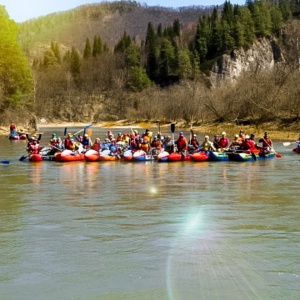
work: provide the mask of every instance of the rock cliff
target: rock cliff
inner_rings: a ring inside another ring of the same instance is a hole
[[[210,75],[210,80],[213,86],[218,86],[228,82],[233,83],[243,72],[248,70],[251,68],[272,69],[276,63],[283,60],[283,56],[280,48],[274,39],[268,39],[264,38],[260,40],[256,40],[252,46],[248,49],[243,49],[243,48],[231,51],[230,55],[226,54],[222,55],[213,65]]]

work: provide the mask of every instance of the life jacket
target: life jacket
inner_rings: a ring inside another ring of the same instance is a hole
[[[72,150],[70,146],[71,144],[70,138],[68,137],[66,138],[64,144],[65,142],[65,149]]]
[[[273,146],[272,145],[272,142],[270,138],[263,138],[262,141],[262,146],[266,148],[269,147]]]
[[[109,148],[109,149],[111,152],[112,153],[116,153],[118,148],[117,147],[115,144],[111,144]]]
[[[202,146],[204,152],[205,151],[210,151],[212,148],[212,142],[208,141],[204,141],[201,146]]]
[[[101,147],[100,143],[94,143],[92,147],[93,150],[98,151],[99,151]]]
[[[192,138],[190,144],[196,148],[200,147],[199,146],[199,143],[197,139],[196,138]]]
[[[153,143],[152,141],[151,146],[157,148],[161,148],[161,142],[158,140],[153,140]]]
[[[183,137],[181,138],[179,138],[176,142],[177,147],[179,152],[185,150],[187,146],[187,142],[185,138]]]
[[[218,144],[222,147],[220,148],[224,148],[228,147],[229,143],[229,142],[228,138],[224,137],[223,137],[219,140]]]
[[[249,140],[246,140],[240,145],[241,149],[246,150],[253,150],[254,148],[254,147],[253,143]]]
[[[131,148],[134,149],[138,149],[138,144],[135,139],[132,139],[130,143]]]
[[[150,150],[149,143],[148,142],[145,142],[141,143],[141,150],[145,151],[146,153]]]
[[[39,144],[37,143],[31,143],[29,146],[29,152],[32,154],[38,154],[39,152]]]

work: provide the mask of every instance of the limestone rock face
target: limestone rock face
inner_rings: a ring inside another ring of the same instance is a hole
[[[210,80],[213,86],[217,86],[226,83],[233,83],[243,73],[241,72],[247,71],[251,68],[272,69],[276,63],[283,60],[280,48],[274,40],[269,40],[264,38],[260,40],[255,41],[253,45],[248,49],[242,49],[232,50],[231,55],[226,54],[222,55],[214,64],[211,71],[210,76]]]

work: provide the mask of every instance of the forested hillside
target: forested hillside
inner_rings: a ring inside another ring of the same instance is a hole
[[[263,1],[248,1],[244,6],[232,5],[227,1],[220,7],[193,7],[176,10],[158,7],[146,7],[136,2],[118,1],[119,2],[85,5],[73,10],[28,21],[19,25],[18,40],[31,64],[34,83],[34,97],[28,103],[38,118],[44,117],[49,120],[80,121],[94,122],[123,119],[136,120],[184,120],[188,124],[198,124],[215,121],[222,122],[231,122],[235,120],[246,120],[251,123],[276,120],[287,121],[300,119],[300,87],[298,83],[299,71],[299,51],[297,41],[300,32],[298,23],[299,3],[292,1]],[[223,54],[231,54],[236,49],[248,49],[259,39],[266,39],[280,47],[284,59],[274,65],[271,70],[261,69],[257,63],[253,62],[253,66],[233,83],[229,85],[212,86],[209,75],[213,64],[217,62]],[[5,117],[2,122],[11,122],[11,118]],[[12,104],[8,96],[7,101]]]

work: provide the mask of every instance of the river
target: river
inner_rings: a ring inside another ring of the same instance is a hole
[[[0,161],[8,160],[9,164],[0,163],[0,215],[1,240],[0,245],[0,300],[65,299],[71,300],[122,299],[168,299],[172,300],[213,299],[227,300],[242,299],[300,299],[300,219],[299,176],[300,156],[292,153],[290,147],[282,147],[282,141],[274,141],[275,149],[283,157],[268,160],[242,163],[236,162],[180,162],[176,163],[112,162],[77,162],[63,163],[47,161],[40,163],[19,162],[19,158],[25,153],[26,141],[9,141],[4,137],[0,137]],[[52,128],[45,129],[41,144],[47,144]],[[93,129],[93,138],[97,136],[104,137],[105,129]],[[63,134],[63,128],[55,128],[56,132]],[[70,128],[73,133],[79,128]]]

